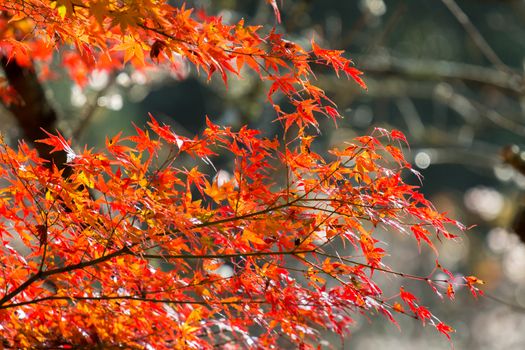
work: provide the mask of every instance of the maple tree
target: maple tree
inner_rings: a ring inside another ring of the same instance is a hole
[[[414,186],[403,181],[405,173],[418,175],[404,158],[402,147],[407,141],[401,132],[377,128],[372,135],[359,137],[324,157],[310,149],[317,134],[319,117],[340,118],[336,106],[314,82],[313,65],[327,66],[365,88],[361,73],[341,51],[322,49],[313,39],[309,49],[287,40],[275,30],[240,23],[226,24],[220,18],[158,0],[107,1],[103,0],[1,0],[0,45],[4,68],[12,64],[32,70],[37,61],[41,80],[49,77],[48,67],[53,58],[61,61],[77,84],[85,85],[92,69],[117,70],[128,64],[137,69],[160,65],[178,69],[182,58],[211,78],[216,74],[224,81],[251,71],[268,84],[267,97],[284,129],[284,138],[264,138],[258,130],[215,125],[207,119],[206,129],[195,138],[182,137],[152,117],[146,127],[136,127],[136,135],[108,137],[103,151],[75,151],[72,142],[52,130],[42,131],[40,140],[33,139],[38,151],[22,141],[16,150],[0,142],[0,173],[3,180],[0,199],[2,249],[0,283],[0,340],[4,347],[204,348],[229,347],[271,348],[283,342],[315,348],[322,328],[344,335],[356,313],[381,314],[395,324],[395,313],[415,318],[449,337],[453,329],[435,316],[405,287],[394,295],[385,295],[374,277],[383,273],[427,283],[435,292],[453,298],[457,286],[468,286],[474,295],[481,293],[476,286],[483,282],[473,276],[456,278],[438,263],[427,276],[417,276],[391,270],[382,260],[389,253],[374,233],[377,227],[407,234],[436,251],[435,239],[456,239],[450,227],[465,228],[435,209]],[[201,167],[185,168],[178,163],[185,154],[210,165],[218,152],[228,152],[235,160],[231,179],[209,178]],[[1,82],[4,105],[24,106],[23,93],[8,75]],[[277,94],[286,96],[287,105],[277,105],[272,98]],[[230,274],[218,273],[226,263],[234,267]],[[267,0],[280,21],[277,1]],[[444,272],[447,278],[435,279],[436,272]]]

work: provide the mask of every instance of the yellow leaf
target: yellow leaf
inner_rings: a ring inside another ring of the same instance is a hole
[[[74,11],[73,5],[71,1],[72,0],[57,0],[55,3],[56,8],[58,13],[62,20],[63,19],[64,19],[67,14],[71,15]]]
[[[194,309],[193,309],[189,316],[188,316],[186,320],[186,324],[190,325],[191,324],[196,323],[201,320],[202,316],[202,309],[200,308],[196,308]]]
[[[52,201],[54,200],[54,196],[50,193],[52,192],[48,190],[47,192],[46,190],[45,199],[48,201]]]
[[[57,8],[57,9],[59,16],[63,19],[64,19],[67,12],[67,9],[65,5],[62,5]]]
[[[79,173],[77,177],[77,180],[84,185],[90,188],[92,188],[94,187],[94,183],[93,179],[89,178],[88,177],[85,173],[83,171]]]
[[[140,63],[144,63],[144,50],[141,44],[135,40],[132,36],[127,36],[123,38],[123,39],[121,44],[115,46],[112,50],[117,51],[124,51],[124,63],[126,63],[135,57]]]
[[[250,229],[245,229],[243,232],[242,236],[244,240],[257,244],[261,244],[263,245],[267,243],[262,239],[254,232],[249,230]]]
[[[186,324],[183,324],[181,328],[182,337],[190,335],[200,330],[201,329],[200,327],[190,326]]]

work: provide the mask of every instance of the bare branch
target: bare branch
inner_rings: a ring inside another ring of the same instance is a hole
[[[514,120],[503,115],[495,110],[488,107],[461,94],[449,90],[447,93],[436,93],[435,96],[439,101],[445,104],[459,113],[470,119],[472,115],[476,117],[479,116],[486,118],[496,125],[518,135],[525,137],[525,125],[519,123]]]
[[[495,66],[499,69],[508,72],[513,72],[499,57],[483,37],[477,28],[475,27],[466,14],[458,5],[455,0],[441,0],[463,27],[468,34],[487,59]]]
[[[359,67],[368,73],[377,73],[403,75],[411,78],[425,80],[458,80],[486,85],[522,96],[525,92],[525,82],[523,77],[515,73],[474,65],[448,61],[424,60],[418,59],[373,56],[361,56],[354,59],[359,63]]]

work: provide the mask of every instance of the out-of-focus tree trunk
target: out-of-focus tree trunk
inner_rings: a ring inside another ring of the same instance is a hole
[[[12,104],[6,107],[12,114],[17,121],[23,133],[25,139],[34,145],[41,157],[49,161],[49,165],[56,164],[58,168],[64,169],[64,177],[70,173],[69,168],[65,166],[67,157],[65,152],[58,152],[50,153],[52,146],[34,141],[48,137],[43,130],[50,132],[55,131],[58,118],[56,111],[46,97],[44,89],[38,78],[34,68],[30,67],[22,67],[13,59],[9,59],[4,56],[0,60],[2,68],[9,83],[20,97],[21,103],[16,104]]]

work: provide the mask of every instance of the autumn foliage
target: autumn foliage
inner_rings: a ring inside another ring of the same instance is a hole
[[[382,260],[387,255],[396,256],[375,236],[375,228],[412,236],[419,245],[427,245],[437,252],[435,241],[456,238],[448,229],[463,226],[439,212],[418,191],[418,187],[405,183],[404,176],[418,177],[404,157],[402,148],[407,141],[401,132],[377,129],[370,135],[351,140],[325,157],[312,151],[320,117],[340,118],[337,108],[315,83],[313,66],[326,66],[366,88],[360,72],[341,51],[322,49],[313,39],[308,49],[285,39],[275,29],[224,23],[221,18],[159,0],[108,1],[104,0],[1,0],[0,49],[3,55],[23,66],[39,65],[42,79],[50,78],[47,68],[54,58],[63,64],[76,84],[84,85],[92,69],[117,70],[131,64],[136,70],[155,65],[177,70],[183,60],[211,79],[215,74],[224,81],[246,74],[254,74],[267,83],[267,97],[284,129],[284,138],[264,138],[259,131],[243,127],[238,130],[210,123],[200,135],[187,139],[151,117],[147,126],[136,127],[134,136],[108,136],[104,150],[84,149],[49,129],[48,138],[38,141],[67,154],[67,164],[51,164],[23,141],[16,150],[0,143],[0,235],[3,245],[0,257],[0,341],[4,347],[27,348],[99,347],[104,348],[271,348],[280,344],[317,347],[322,328],[346,335],[356,313],[381,314],[393,323],[397,317],[411,316],[449,336],[453,329],[434,316],[415,295],[403,288],[393,295],[385,295],[374,279],[383,273],[418,280],[452,299],[458,285],[467,285],[476,296],[480,281],[474,277],[456,278],[438,263],[428,276],[414,276],[391,270]],[[231,177],[206,176],[218,153],[235,159]],[[13,88],[3,80],[3,103],[20,103]],[[196,166],[188,169],[180,165],[180,159],[193,156]],[[287,97],[285,106],[274,103],[276,94]],[[278,2],[268,1],[280,21]],[[447,278],[434,280],[434,273],[443,271]],[[220,273],[225,265],[232,267],[231,273]]]

